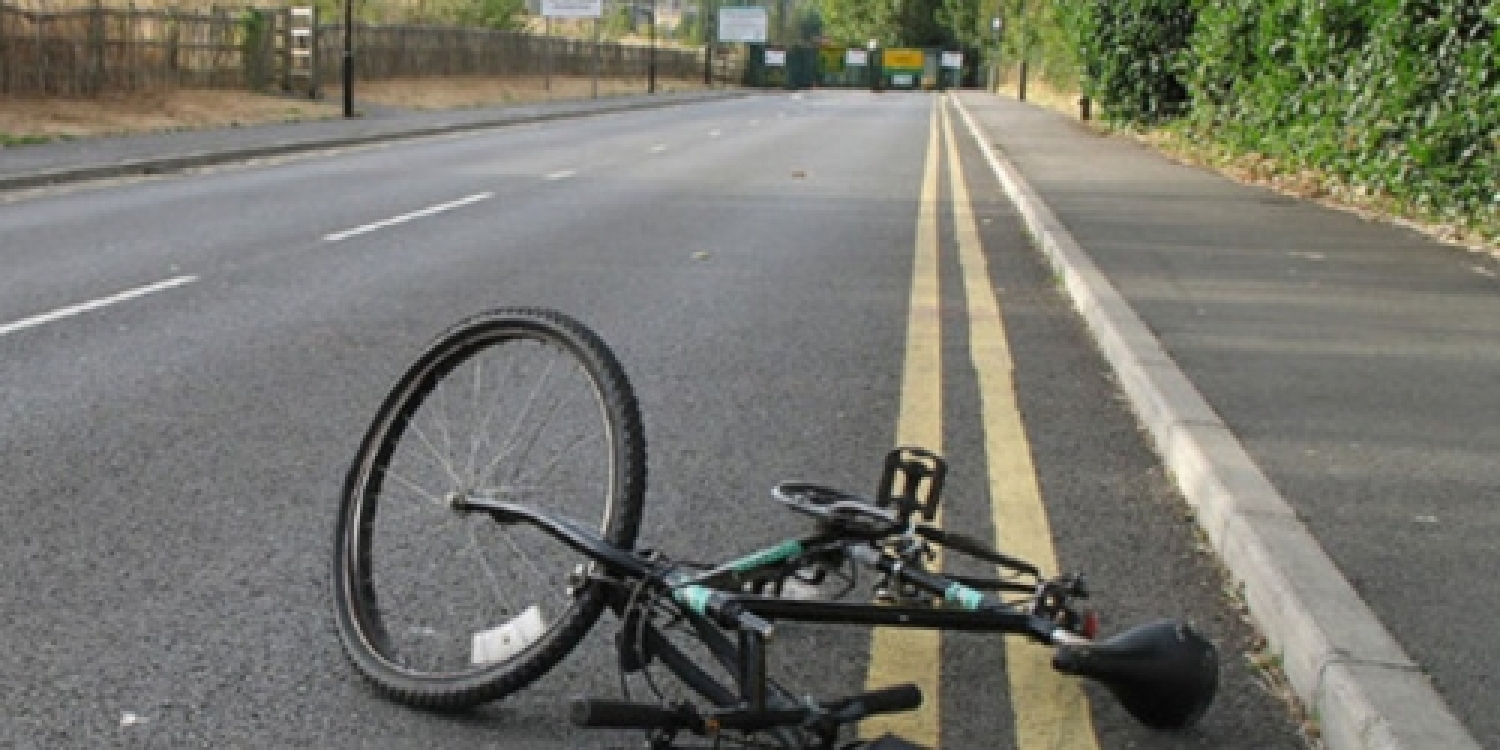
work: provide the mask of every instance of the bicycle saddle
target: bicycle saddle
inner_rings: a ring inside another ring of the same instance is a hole
[[[1212,702],[1217,684],[1217,658],[1215,646],[1188,624],[1170,620],[1164,620],[1133,628],[1103,641],[1084,645],[1060,646],[1054,654],[1053,665],[1060,672],[1095,679],[1109,689],[1132,716],[1148,726],[1159,729],[1182,729],[1197,721]]]

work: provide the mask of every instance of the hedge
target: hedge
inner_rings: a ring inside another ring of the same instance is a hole
[[[1500,232],[1500,20],[1500,0],[1058,0],[1046,18],[1059,26],[1073,48],[1047,49],[1049,67],[1072,67],[1078,71],[1080,88],[1109,120],[1128,123],[1169,124],[1188,129],[1196,139],[1267,157],[1292,171],[1313,170],[1356,192],[1393,198],[1425,217],[1486,228],[1492,239]]]
[[[1393,196],[1432,217],[1459,222],[1467,217],[1495,222],[1500,209],[1500,1],[1471,0],[1222,0],[1201,5],[1183,67],[1174,72],[1190,92],[1189,124],[1238,150],[1262,153],[1296,169],[1315,169],[1367,193]]]

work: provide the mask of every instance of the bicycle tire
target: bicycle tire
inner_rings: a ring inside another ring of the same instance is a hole
[[[594,332],[559,312],[508,307],[467,318],[438,337],[399,380],[381,406],[359,448],[342,490],[333,567],[335,616],[343,650],[358,671],[387,696],[419,708],[458,710],[501,698],[537,680],[574,648],[601,615],[606,599],[597,586],[569,587],[569,575],[588,559],[527,524],[501,525],[485,514],[453,510],[450,492],[474,492],[547,504],[548,509],[596,528],[606,542],[629,549],[636,540],[644,504],[645,443],[637,399],[614,354]],[[523,394],[519,403],[502,402],[501,390],[517,385]],[[454,400],[471,400],[474,411],[455,410]],[[491,427],[509,434],[496,440],[486,433]],[[529,458],[546,452],[539,469]]]

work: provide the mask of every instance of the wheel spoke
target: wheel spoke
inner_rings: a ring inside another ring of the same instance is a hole
[[[414,433],[422,444],[427,450],[425,454],[448,476],[454,490],[461,491],[466,488],[466,483],[451,460],[451,453],[437,448],[420,427],[414,423],[408,423],[408,430]],[[446,435],[446,429],[440,426],[440,430]]]
[[[443,498],[407,478],[401,474],[391,471],[387,468],[383,471],[382,476],[387,479],[394,479],[410,491],[418,498],[426,501],[439,508],[446,508],[447,504]],[[413,503],[420,506],[422,503]]]
[[[490,476],[504,459],[512,453],[517,442],[521,440],[523,429],[530,417],[531,411],[544,386],[550,378],[558,358],[554,357],[547,365],[530,392],[520,414],[515,418],[511,433],[505,444],[501,446],[494,458],[477,475],[475,479]],[[525,451],[516,460],[517,465],[525,459]],[[540,431],[540,426],[536,432]]]
[[[454,492],[523,499],[573,521],[572,528],[628,549],[633,546],[640,515],[644,477],[644,448],[637,405],[616,359],[592,332],[556,314],[527,310],[508,310],[480,315],[452,329],[426,352],[385,403],[362,447],[343,500],[335,598],[342,641],[360,670],[393,696],[419,706],[459,708],[500,697],[534,680],[577,644],[604,608],[603,591],[592,586],[569,595],[566,584],[573,569],[588,558],[538,528],[500,525],[486,514],[462,511],[451,502]],[[546,618],[538,625],[532,607]]]

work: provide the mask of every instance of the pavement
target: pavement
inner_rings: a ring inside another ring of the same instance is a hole
[[[442,135],[489,127],[526,124],[643,108],[662,107],[744,95],[741,90],[717,89],[491,107],[478,107],[436,111],[421,111],[359,105],[356,118],[70,140],[0,149],[0,191],[137,175],[168,173],[222,164],[282,156],[311,150],[358,146],[404,138]]]
[[[1439,243],[1412,231],[1240,184],[1205,170],[1177,164],[1128,139],[1105,137],[1062,115],[1002,97],[964,91],[950,98],[1086,322],[1233,581],[1330,748],[1500,748],[1500,687],[1490,675],[1500,641],[1484,614],[1500,612],[1500,582],[1484,573],[1500,564],[1500,517],[1492,511],[1500,489],[1500,260]],[[0,149],[0,191],[139,174],[160,173],[319,149],[741,95],[717,91],[443,112],[376,112],[358,119],[75,141]]]
[[[1437,243],[1412,231],[1231,181],[1207,170],[1177,164],[1128,139],[1104,137],[1069,118],[1005,98],[970,93],[957,96],[965,120],[1086,323],[1261,629],[1330,748],[1500,748],[1500,690],[1489,675],[1500,641],[1481,613],[1500,611],[1500,585],[1479,571],[1495,568],[1500,460],[1500,264],[1492,257]]]

